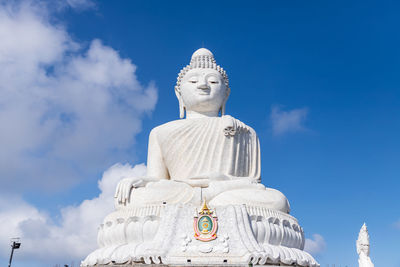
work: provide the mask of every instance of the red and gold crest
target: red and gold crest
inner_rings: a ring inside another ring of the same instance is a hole
[[[202,208],[194,218],[194,229],[195,233],[194,236],[197,240],[204,241],[209,241],[213,240],[217,238],[216,234],[218,226],[217,217],[215,214],[215,212],[209,209],[205,201],[204,202]]]

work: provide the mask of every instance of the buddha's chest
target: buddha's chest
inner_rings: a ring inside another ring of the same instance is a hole
[[[221,173],[240,176],[248,171],[252,150],[252,138],[247,132],[233,131],[228,130],[221,120],[213,119],[212,120],[189,123],[173,129],[160,140],[160,146],[165,164],[172,178],[177,174],[187,177],[210,173]]]

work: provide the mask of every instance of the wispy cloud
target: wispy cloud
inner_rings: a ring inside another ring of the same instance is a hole
[[[95,0],[59,0],[55,1],[49,1],[41,3],[43,5],[47,6],[47,8],[53,10],[51,11],[62,12],[66,10],[64,9],[72,9],[79,12],[82,11],[86,11],[94,9],[98,8],[97,7],[97,1]],[[36,4],[40,1],[43,1],[41,0],[28,0]],[[21,1],[25,1],[27,0],[23,0]]]
[[[308,109],[306,108],[287,110],[282,110],[280,106],[273,106],[271,110],[270,119],[271,119],[273,135],[277,136],[287,134],[285,133],[295,132],[306,131],[307,129],[304,124],[307,118],[308,113]]]
[[[311,239],[306,238],[304,250],[315,256],[321,253],[325,250],[326,246],[326,243],[324,239],[321,235],[317,234],[313,234]]]
[[[399,231],[400,229],[400,219],[398,220],[397,221],[393,223],[394,228],[398,229]]]
[[[66,0],[66,3],[73,8],[80,10],[85,9],[92,8],[96,6],[95,2],[91,0]]]
[[[21,192],[25,189],[33,190],[39,188],[46,190],[58,190],[74,184],[107,166],[119,161],[126,160],[128,151],[135,142],[135,135],[141,131],[141,119],[154,109],[157,99],[157,91],[154,85],[142,85],[135,75],[136,67],[129,59],[122,58],[117,51],[98,40],[91,41],[89,47],[73,40],[63,25],[51,23],[51,10],[44,11],[32,1],[19,3],[13,1],[9,4],[0,3],[0,145],[0,174],[2,185],[0,192],[11,191]]]
[[[43,266],[56,261],[67,262],[74,260],[78,262],[84,258],[92,251],[97,248],[97,230],[104,217],[113,210],[114,190],[117,184],[121,179],[129,177],[140,177],[146,174],[146,167],[142,164],[133,167],[128,164],[125,165],[117,164],[105,171],[98,185],[101,192],[96,198],[84,200],[78,206],[70,206],[62,208],[60,222],[56,222],[45,212],[14,195],[0,195],[0,239],[0,257],[6,258],[9,254],[9,241],[10,237],[21,237],[24,253],[18,256],[20,260],[41,261]]]

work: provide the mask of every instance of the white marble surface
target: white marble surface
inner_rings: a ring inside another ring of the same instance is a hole
[[[370,252],[370,246],[369,235],[367,227],[365,223],[364,223],[360,230],[356,244],[357,252],[359,256],[358,263],[359,261],[359,267],[374,267],[374,265],[371,260],[369,256]]]
[[[147,164],[148,172],[145,177],[133,177],[122,180],[118,185],[115,196],[116,211],[108,215],[99,229],[98,238],[99,249],[90,254],[83,262],[81,266],[92,266],[96,264],[121,263],[171,264],[185,265],[190,260],[191,264],[217,265],[225,263],[230,264],[294,264],[300,266],[320,266],[308,253],[303,251],[304,245],[304,234],[296,219],[289,215],[290,207],[288,200],[280,191],[261,185],[261,164],[259,142],[256,132],[249,126],[235,118],[225,114],[225,108],[230,92],[229,81],[225,70],[217,64],[212,53],[204,47],[194,53],[188,66],[184,67],[178,75],[175,91],[179,104],[180,119],[166,123],[155,128],[150,132]],[[193,239],[193,218],[195,209],[200,207],[203,199],[217,211],[219,226],[216,240],[205,242]]]
[[[223,207],[216,207],[215,211],[218,218],[218,224],[217,239],[207,242],[198,241],[194,237],[193,220],[197,207],[190,204],[168,205],[156,207],[150,207],[130,213],[132,209],[117,211],[108,217],[106,222],[99,231],[99,243],[101,247],[88,256],[81,266],[91,266],[98,264],[143,262],[149,264],[185,265],[189,259],[191,264],[235,264],[240,265],[252,263],[261,265],[279,263],[301,266],[319,266],[312,256],[302,250],[304,246],[304,235],[303,230],[298,224],[295,218],[285,213],[274,210],[243,205],[230,205]]]

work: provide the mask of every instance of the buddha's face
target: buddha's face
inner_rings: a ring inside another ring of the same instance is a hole
[[[361,244],[360,248],[360,252],[361,251],[367,255],[369,255],[369,245],[363,244]]]
[[[181,97],[187,111],[194,111],[202,113],[209,112],[215,112],[217,113],[228,96],[228,91],[222,76],[217,70],[211,69],[193,69],[187,72],[183,78],[181,83],[180,90]]]

